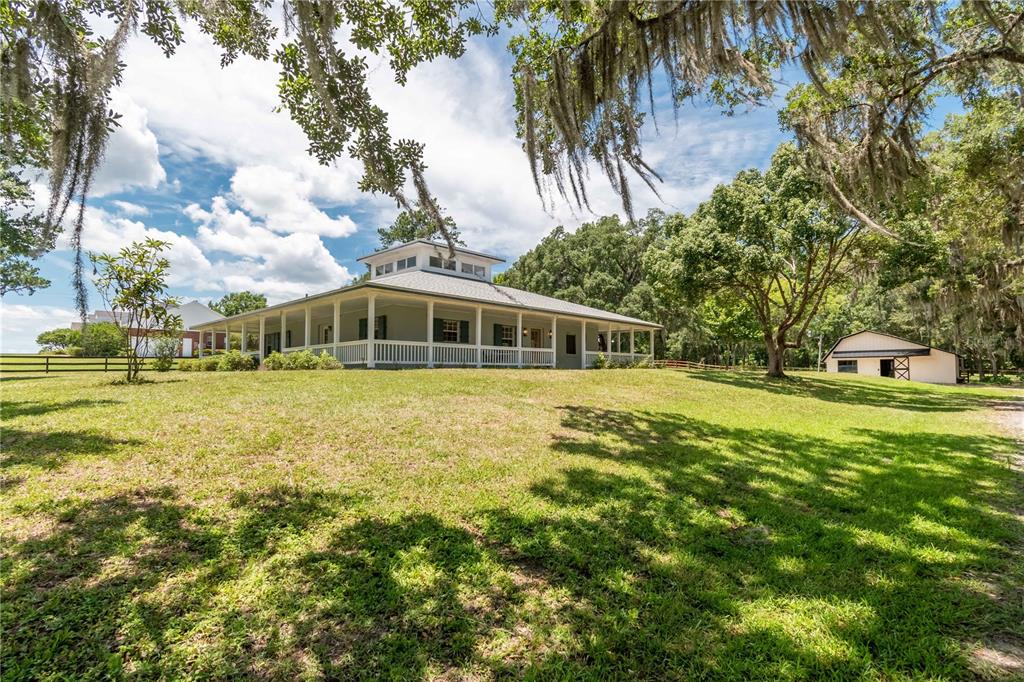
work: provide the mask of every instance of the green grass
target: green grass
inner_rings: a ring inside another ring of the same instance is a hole
[[[1024,496],[1015,443],[994,418],[1020,406],[1021,392],[805,375],[782,383],[739,374],[636,370],[578,372],[439,370],[391,372],[277,372],[149,375],[158,383],[113,387],[103,374],[3,378],[2,390],[2,675],[4,679],[177,678],[301,678],[757,679],[1010,679],[1024,639]]]

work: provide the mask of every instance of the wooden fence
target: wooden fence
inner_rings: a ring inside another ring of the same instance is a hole
[[[766,371],[766,366],[750,365],[728,365],[712,364],[701,362],[697,362],[686,360],[678,360],[667,359],[663,360],[654,360],[654,366],[675,369],[716,370],[762,372]],[[817,371],[815,367],[788,367],[784,368],[788,371]]]
[[[118,357],[81,357],[23,354],[0,354],[0,374],[15,373],[39,373],[74,372],[126,372],[128,368],[128,359],[122,356]],[[155,358],[144,358],[142,370],[149,371],[153,369],[151,365]],[[176,369],[178,360],[176,359],[172,367]]]

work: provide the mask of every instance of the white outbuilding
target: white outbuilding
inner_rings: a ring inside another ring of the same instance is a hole
[[[829,351],[825,358],[826,371],[871,376],[879,376],[937,384],[955,384],[960,376],[960,359],[956,354],[891,335],[869,330],[865,330],[840,338]]]

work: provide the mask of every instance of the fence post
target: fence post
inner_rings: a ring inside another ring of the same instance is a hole
[[[109,357],[104,356],[104,369],[105,374],[108,370],[108,367]]]
[[[47,374],[49,373],[50,356],[46,356],[45,361],[45,366],[44,373]]]

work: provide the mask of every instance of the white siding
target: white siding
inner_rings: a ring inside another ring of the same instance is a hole
[[[894,357],[883,351],[929,348],[926,346],[880,333],[865,331],[842,340],[826,358],[825,365],[828,372],[837,373],[839,359],[857,361],[857,374],[867,376],[881,376],[881,360]],[[949,384],[956,383],[958,372],[957,355],[933,348],[927,356],[913,356],[909,358],[909,380],[928,383]],[[855,358],[837,358],[833,355],[835,351],[879,351],[878,355]]]

